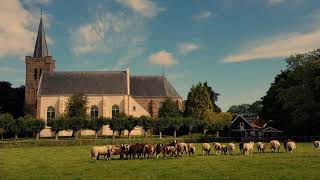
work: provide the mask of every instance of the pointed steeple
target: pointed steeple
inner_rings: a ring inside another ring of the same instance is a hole
[[[34,51],[33,58],[39,58],[49,56],[48,49],[47,47],[45,33],[42,18],[42,9],[41,11],[41,15],[39,27],[37,37]]]

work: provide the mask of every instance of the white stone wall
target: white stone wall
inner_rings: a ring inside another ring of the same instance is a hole
[[[118,105],[120,109],[120,112],[124,112],[128,115],[131,115],[135,117],[139,117],[143,115],[150,116],[150,114],[138,103],[130,96],[126,95],[114,95],[110,96],[106,95],[101,96],[97,95],[88,95],[87,113],[90,115],[90,111],[92,106],[98,106],[99,116],[102,116],[111,118],[112,114],[112,105]],[[56,117],[60,115],[65,112],[66,104],[70,96],[38,96],[38,102],[37,117],[43,119],[47,122],[47,110],[49,106],[55,107]],[[39,133],[41,137],[50,137],[54,135],[49,126]],[[99,135],[112,135],[112,131],[109,127],[109,125],[106,125],[100,130]],[[131,135],[142,135],[144,132],[142,128],[136,127],[131,133]],[[72,136],[72,131],[61,131],[58,136]],[[83,130],[80,135],[93,135],[96,133],[91,130]],[[128,132],[123,132],[126,134]]]

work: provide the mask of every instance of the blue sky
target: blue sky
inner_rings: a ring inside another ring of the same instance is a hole
[[[16,86],[24,84],[25,78],[24,56],[32,55],[40,14],[40,8],[43,7],[43,15],[48,42],[49,52],[56,61],[56,71],[100,70],[124,70],[127,65],[133,74],[158,75],[162,73],[162,63],[165,67],[165,74],[176,89],[185,99],[191,86],[200,81],[207,81],[220,95],[218,103],[225,111],[231,105],[243,103],[251,103],[263,96],[268,89],[276,74],[285,68],[285,58],[291,54],[305,52],[320,47],[320,1],[316,0],[191,0],[184,1],[174,0],[68,0],[1,0],[0,10],[0,80],[10,81]]]

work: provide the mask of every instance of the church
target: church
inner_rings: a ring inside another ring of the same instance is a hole
[[[171,97],[179,109],[183,110],[183,99],[164,76],[147,76],[131,75],[129,67],[122,71],[55,71],[55,65],[56,61],[49,54],[47,45],[42,17],[41,16],[33,56],[25,56],[26,70],[25,97],[25,112],[37,118],[43,119],[46,123],[48,119],[54,119],[65,112],[66,105],[68,98],[74,94],[83,94],[88,98],[87,113],[90,117],[107,117],[112,118],[115,114],[123,113],[137,117],[144,115],[152,117],[156,117],[163,101],[167,97]],[[50,127],[46,127],[41,134],[41,136],[51,136]],[[102,130],[103,135],[108,134],[106,130]],[[108,129],[108,127],[104,127],[103,129]]]

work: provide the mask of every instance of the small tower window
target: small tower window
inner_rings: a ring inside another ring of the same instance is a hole
[[[40,67],[40,71],[39,78],[40,78],[42,74],[42,69]]]
[[[136,106],[133,106],[133,111],[137,110],[136,109]]]
[[[34,79],[37,79],[37,69],[34,69]]]

